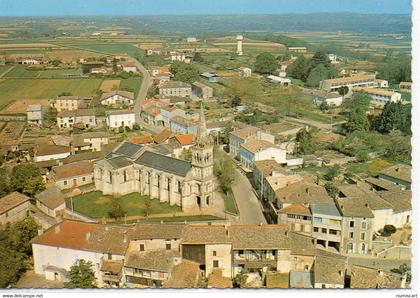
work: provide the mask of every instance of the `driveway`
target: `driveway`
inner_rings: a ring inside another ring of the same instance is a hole
[[[134,110],[136,117],[136,121],[139,125],[140,123],[140,118],[141,106],[145,98],[146,98],[148,89],[149,89],[153,82],[153,80],[148,71],[138,60],[132,57],[128,56],[126,56],[126,60],[132,61],[142,74],[143,78],[141,87],[140,88],[134,104]]]
[[[258,224],[262,223],[265,224],[267,223],[263,214],[261,206],[249,181],[245,175],[238,169],[236,169],[236,173],[235,182],[232,188],[240,214],[240,223],[245,224]]]

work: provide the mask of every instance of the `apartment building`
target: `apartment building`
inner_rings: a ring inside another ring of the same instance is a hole
[[[317,248],[320,248],[338,253],[341,252],[342,226],[342,217],[335,204],[311,204],[310,208],[312,216],[312,237],[316,238]]]
[[[401,100],[401,94],[397,92],[382,89],[376,88],[369,88],[357,87],[352,90],[355,92],[361,92],[366,93],[370,96],[371,100],[371,104],[385,105],[388,102],[400,102]]]
[[[320,89],[329,92],[336,91],[342,87],[348,87],[350,90],[354,87],[375,87],[376,85],[375,78],[376,80],[376,74],[359,74],[354,76],[331,79],[324,80],[320,82]]]
[[[286,164],[286,150],[283,149],[265,140],[252,139],[248,142],[244,143],[240,145],[239,155],[239,159],[243,168],[249,171],[253,169],[255,161],[268,160],[274,160],[280,164]]]

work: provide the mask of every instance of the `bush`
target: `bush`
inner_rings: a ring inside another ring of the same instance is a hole
[[[390,225],[385,225],[384,228],[384,232],[390,235],[395,233],[398,230],[394,227],[396,226]]]

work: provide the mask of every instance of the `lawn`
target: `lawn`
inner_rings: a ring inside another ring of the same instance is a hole
[[[277,273],[268,273],[266,277],[266,284],[267,288],[289,288],[289,274],[287,273],[281,273],[275,272]]]
[[[238,212],[234,196],[232,192],[230,190],[226,196],[225,194],[224,204],[225,202],[225,210],[233,214],[238,214]]]
[[[10,68],[13,66],[11,65],[0,65],[0,75],[1,75],[5,72]]]
[[[93,218],[97,218],[108,217],[108,213],[112,208],[113,200],[120,200],[123,209],[126,213],[127,216],[144,216],[146,203],[148,199],[151,203],[151,214],[159,214],[180,212],[181,208],[177,206],[170,206],[169,203],[160,203],[158,199],[154,199],[150,200],[147,196],[141,196],[137,193],[128,194],[119,198],[114,198],[108,195],[104,195],[100,192],[91,192],[77,196],[73,198],[73,206],[75,211],[86,215]],[[69,208],[71,208],[70,198],[66,203]]]
[[[64,92],[68,92],[75,95],[86,96],[94,96],[102,83],[102,79],[22,79],[6,79],[0,82],[0,109],[15,100],[28,99],[50,99]]]

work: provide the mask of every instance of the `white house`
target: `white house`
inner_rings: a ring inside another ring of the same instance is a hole
[[[244,168],[248,170],[252,170],[254,165],[254,161],[269,160],[274,160],[280,164],[287,164],[286,157],[286,150],[280,148],[267,141],[261,140],[256,140],[254,139],[250,141],[241,145],[239,152],[239,158],[241,163]]]
[[[239,70],[239,76],[242,77],[250,77],[252,73],[252,70],[250,68],[246,67],[240,67]]]
[[[138,72],[138,70],[134,63],[129,61],[124,61],[121,63],[122,69],[125,72],[129,72],[127,73],[131,72],[136,73]]]
[[[337,92],[327,92],[323,90],[314,90],[310,93],[313,97],[314,103],[318,105],[319,105],[323,102],[325,102],[330,106],[334,105],[335,106],[339,106],[342,104],[343,100],[343,96],[341,95]]]
[[[135,114],[133,111],[121,110],[113,110],[107,112],[106,121],[107,124],[109,128],[115,129],[121,127],[121,126],[125,127],[127,126],[131,129],[132,129],[135,122]]]
[[[28,123],[42,125],[43,119],[43,110],[42,105],[28,105],[27,112],[27,121]]]
[[[271,83],[274,83],[279,84],[286,87],[291,85],[291,80],[287,78],[283,78],[278,76],[270,75],[266,77],[268,78],[266,79],[270,80]]]
[[[357,87],[352,89],[356,92],[364,92],[368,94],[371,98],[371,103],[374,104],[378,104],[383,105],[387,103],[388,102],[397,102],[401,101],[401,94],[397,92],[375,88],[359,88]]]
[[[34,160],[36,162],[51,160],[63,159],[69,156],[70,154],[70,148],[65,146],[60,146],[45,144],[41,145],[40,145],[35,149]]]
[[[377,83],[377,87],[380,88],[388,88],[389,86],[389,84],[387,80],[380,79],[376,79],[375,82]]]
[[[232,156],[239,159],[239,153],[241,145],[246,143],[254,139],[266,141],[274,145],[275,136],[268,133],[263,132],[262,130],[252,126],[249,126],[244,128],[235,130],[229,133],[229,151]]]
[[[101,105],[108,106],[132,106],[134,103],[134,93],[132,92],[116,90],[116,91],[105,93],[101,96]]]

